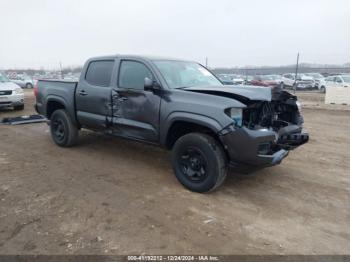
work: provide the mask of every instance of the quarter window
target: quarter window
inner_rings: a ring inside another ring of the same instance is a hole
[[[101,61],[94,61],[89,64],[85,78],[88,83],[92,85],[99,86],[103,86],[105,87],[110,85],[114,62],[113,60],[105,60]]]
[[[133,61],[122,61],[121,64],[119,74],[119,79],[118,86],[122,88],[133,89],[139,89],[143,90],[144,88],[144,80],[146,77],[150,79],[154,79],[153,78],[151,71],[143,64],[139,62]]]

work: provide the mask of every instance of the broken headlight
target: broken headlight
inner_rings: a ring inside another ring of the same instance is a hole
[[[225,113],[233,120],[235,125],[241,127],[242,125],[242,109],[240,108],[229,108],[225,110]]]

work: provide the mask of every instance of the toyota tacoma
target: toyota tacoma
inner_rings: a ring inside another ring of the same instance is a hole
[[[53,141],[59,146],[70,147],[77,143],[79,129],[84,128],[116,136],[159,145],[171,151],[172,166],[177,179],[188,189],[197,192],[206,192],[217,188],[225,179],[229,166],[245,172],[249,172],[278,164],[287,156],[289,151],[307,142],[309,137],[302,127],[303,121],[300,106],[295,96],[278,88],[239,86],[225,86],[206,68],[196,62],[154,57],[134,56],[119,56],[94,57],[85,63],[79,81],[40,80],[35,88],[37,112],[47,117]]]

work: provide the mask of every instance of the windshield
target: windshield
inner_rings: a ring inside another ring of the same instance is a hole
[[[5,75],[0,72],[0,82],[9,82],[9,80]]]
[[[350,83],[350,75],[346,75],[342,76],[344,82],[349,83]]]
[[[154,62],[156,66],[160,71],[164,78],[170,88],[180,88],[202,86],[222,86],[222,83],[210,72],[202,66],[194,62],[175,61],[165,60],[159,60]]]

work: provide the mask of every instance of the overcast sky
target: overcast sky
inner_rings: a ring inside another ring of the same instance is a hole
[[[206,55],[211,66],[282,65],[295,63],[296,52],[301,52],[301,62],[330,63],[343,63],[350,62],[350,0],[236,0],[127,0],[123,1],[115,0],[0,0],[1,7],[0,24],[0,68],[14,68],[43,67],[51,69],[58,68],[60,60],[64,66],[81,65],[88,57],[110,54],[144,54],[176,57],[194,60],[204,63]]]

